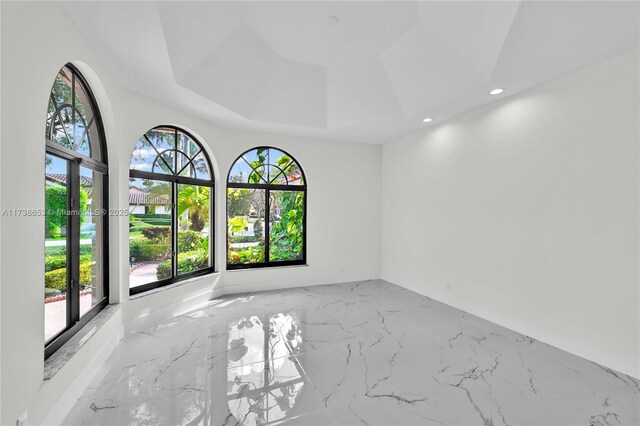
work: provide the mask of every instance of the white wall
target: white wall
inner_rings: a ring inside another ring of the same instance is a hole
[[[1,2],[2,112],[0,180],[0,203],[3,208],[43,209],[44,205],[44,132],[47,102],[52,83],[60,67],[69,61],[74,62],[88,79],[97,98],[106,128],[110,169],[110,208],[128,209],[128,166],[131,153],[138,138],[151,127],[163,124],[179,125],[198,136],[210,153],[216,169],[216,180],[221,183],[234,159],[245,150],[258,145],[272,145],[290,152],[303,167],[308,180],[308,266],[254,271],[224,271],[225,199],[224,184],[218,185],[216,191],[217,266],[221,274],[194,280],[181,286],[133,300],[128,297],[128,222],[126,217],[112,217],[110,239],[110,301],[123,307],[80,352],[51,381],[43,382],[43,344],[44,230],[42,217],[3,217],[1,223],[0,259],[1,387],[1,424],[12,424],[24,410],[29,410],[29,424],[39,424],[79,373],[87,366],[112,334],[119,330],[123,322],[203,293],[235,292],[378,278],[380,261],[379,226],[381,147],[332,141],[224,129],[122,88],[112,79],[108,70],[57,3]]]
[[[639,378],[640,376],[639,202],[639,53],[632,52],[445,122],[383,146],[382,278]]]
[[[43,383],[43,223],[40,217],[3,217],[0,223],[0,396],[0,424],[12,424],[21,412],[29,410],[29,424],[39,424],[74,380],[125,321],[199,295],[377,278],[383,252],[382,277],[638,377],[639,354],[638,227],[638,55],[625,56],[541,87],[381,147],[225,129],[121,88],[57,3],[1,2],[1,86],[0,207],[42,209],[44,205],[44,122],[50,88],[58,69],[69,60],[77,64],[91,83],[105,121],[110,161],[110,208],[128,208],[128,162],[136,141],[147,129],[162,124],[177,124],[196,134],[210,151],[219,183],[238,154],[255,145],[274,145],[287,150],[301,162],[309,181],[308,267],[225,272],[224,239],[218,237],[216,262],[221,273],[134,300],[128,298],[128,225],[126,216],[110,218],[110,299],[123,307],[53,379]],[[224,186],[217,186],[217,236],[224,236]]]

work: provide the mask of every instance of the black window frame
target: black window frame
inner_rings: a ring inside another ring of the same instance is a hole
[[[129,179],[146,179],[171,183],[171,249],[172,277],[165,279],[159,280],[133,287],[129,287],[130,296],[166,286],[192,278],[209,274],[216,272],[215,251],[215,186],[214,171],[208,154],[200,141],[189,132],[182,128],[174,125],[158,125],[147,131],[140,139],[145,138],[147,133],[154,130],[174,130],[175,144],[174,152],[178,152],[178,132],[182,133],[191,139],[199,149],[189,162],[186,167],[202,152],[211,176],[209,180],[193,178],[171,174],[143,171],[129,168]],[[211,267],[178,275],[177,271],[178,265],[177,258],[179,253],[177,248],[178,228],[177,205],[178,188],[179,184],[190,184],[209,188],[209,256]]]
[[[232,163],[228,173],[226,181],[227,187],[225,200],[226,218],[226,270],[239,270],[307,265],[307,178],[301,165],[293,156],[283,149],[275,146],[256,146],[241,153]],[[245,264],[239,263],[229,264],[229,231],[228,200],[230,188],[245,189],[261,189],[265,190],[265,210],[264,225],[265,247],[265,261],[258,263],[249,263]],[[270,207],[271,199],[270,194],[271,190],[282,191],[298,191],[303,192],[303,236],[302,259],[283,261],[269,261],[270,217]],[[243,156],[252,151],[260,149],[274,149],[280,151],[289,157],[293,163],[295,163],[299,169],[302,177],[302,184],[298,185],[280,184],[260,184],[237,182],[230,182],[232,169],[238,161],[244,161]]]
[[[98,104],[90,86],[80,71],[72,63],[68,63],[60,70],[69,69],[72,79],[72,105],[75,105],[75,84],[79,82],[87,97],[91,107],[99,140],[100,160],[88,157],[53,141],[50,134],[54,127],[48,125],[45,134],[45,151],[47,155],[52,155],[67,161],[67,209],[72,213],[67,215],[66,266],[68,270],[66,287],[66,327],[50,338],[44,345],[44,356],[46,360],[102,310],[109,302],[109,220],[108,215],[102,222],[102,252],[105,256],[101,259],[103,274],[102,281],[104,297],[80,318],[80,287],[79,283],[80,269],[80,216],[79,212],[80,204],[80,166],[103,174],[103,194],[102,207],[103,211],[108,212],[108,188],[108,162],[104,127]]]

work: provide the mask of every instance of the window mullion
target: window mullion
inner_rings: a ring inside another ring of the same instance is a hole
[[[71,326],[80,320],[79,308],[80,284],[80,267],[79,265],[80,253],[80,187],[79,164],[77,162],[69,162],[69,182],[70,194],[69,207],[70,215],[68,220],[69,228],[67,232],[67,240],[69,244],[70,272],[69,276],[68,291],[69,296],[67,305],[69,309],[69,317],[70,321],[66,326]]]
[[[266,188],[265,193],[265,225],[264,230],[265,234],[264,239],[265,237],[265,264],[270,262],[269,256],[269,249],[270,243],[269,245],[270,235],[270,192],[269,188]]]
[[[177,214],[177,195],[178,183],[173,181],[172,185],[172,189],[171,224],[171,231],[172,253],[172,278],[177,277],[178,273],[178,246],[177,241],[178,229],[177,225],[178,221]]]

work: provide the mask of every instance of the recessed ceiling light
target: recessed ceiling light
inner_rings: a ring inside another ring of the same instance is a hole
[[[496,89],[492,89],[489,93],[491,95],[496,95],[500,94],[504,92],[504,89],[500,88],[494,88]]]
[[[334,25],[338,24],[339,20],[338,17],[334,16],[329,16],[328,15],[327,20],[330,25]]]
[[[428,123],[432,121],[433,121],[433,119],[428,117],[426,118],[424,118],[423,121],[424,123]]]

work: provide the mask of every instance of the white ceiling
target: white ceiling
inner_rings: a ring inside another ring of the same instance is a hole
[[[639,43],[639,2],[580,1],[359,2],[67,2],[66,9],[124,86],[219,124],[232,127],[380,144],[424,127],[423,117],[434,117],[431,126],[456,115],[638,47]],[[505,87],[504,95],[490,97],[487,92],[493,87]]]

